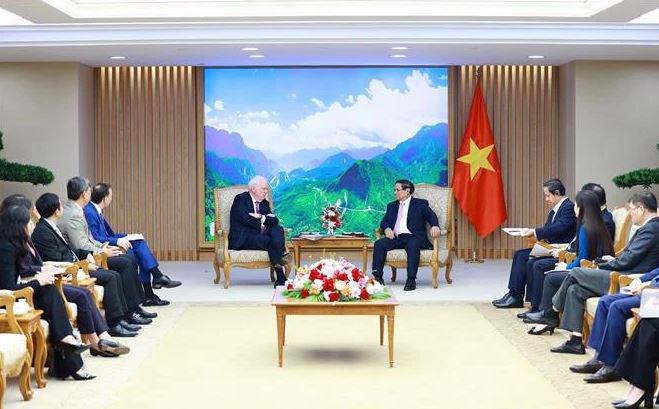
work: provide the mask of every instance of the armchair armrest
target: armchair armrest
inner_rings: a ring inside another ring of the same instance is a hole
[[[34,308],[33,295],[34,290],[30,287],[26,287],[21,289],[13,291],[15,300],[22,298],[24,298],[30,307]]]
[[[596,262],[594,261],[583,259],[582,259],[580,263],[580,267],[585,268],[594,269],[598,269],[598,266]]]
[[[576,253],[565,251],[567,250],[561,250],[559,253],[558,258],[560,262],[564,262],[568,264],[575,260],[576,258]]]
[[[379,240],[383,235],[384,234],[381,228],[375,228],[374,230],[375,236],[375,240]]]
[[[9,329],[9,333],[23,334],[23,332],[18,324],[13,311],[13,307],[15,299],[14,295],[10,294],[4,294],[0,296],[0,307],[4,307],[6,316],[8,323]]]
[[[104,253],[99,253],[94,255],[95,264],[104,269],[108,269],[108,265],[107,262],[108,256]]]

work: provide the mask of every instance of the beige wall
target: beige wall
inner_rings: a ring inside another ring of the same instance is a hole
[[[24,193],[33,200],[42,193],[49,191],[64,197],[66,192],[65,184],[67,179],[78,174],[83,174],[93,179],[93,72],[91,68],[77,63],[1,63],[0,68],[0,129],[4,134],[3,140],[5,148],[0,155],[10,161],[43,166],[54,172],[56,180],[48,186],[34,186],[28,183],[0,182],[0,198],[13,193]]]
[[[643,188],[625,189],[617,188],[612,181],[613,176],[643,167],[659,167],[659,152],[655,147],[659,140],[659,62],[645,62],[577,61],[561,67],[561,120],[561,162],[566,161],[561,167],[561,177],[565,178],[568,185],[578,187],[587,182],[594,181],[603,185],[607,192],[608,202],[611,207],[625,202],[633,192]],[[651,189],[657,195],[657,185]]]

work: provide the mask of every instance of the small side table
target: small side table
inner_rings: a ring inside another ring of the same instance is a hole
[[[41,327],[40,322],[43,310],[33,310],[21,315],[14,315],[27,340],[27,348],[32,358],[35,369],[35,377],[37,388],[43,388],[46,386],[47,381],[44,375],[44,368],[46,360],[47,351],[45,335]],[[6,317],[0,317],[0,332],[9,331],[9,326]]]
[[[329,251],[346,250],[361,251],[362,257],[363,272],[366,273],[368,270],[367,262],[368,258],[368,250],[371,239],[367,236],[329,236],[313,240],[300,237],[296,237],[292,239],[294,256],[295,267],[299,267],[301,262],[301,254],[302,250]]]

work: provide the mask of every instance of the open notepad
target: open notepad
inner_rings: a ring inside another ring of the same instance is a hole
[[[125,237],[127,237],[129,241],[144,240],[144,236],[141,234],[129,234]]]
[[[521,236],[521,231],[525,229],[523,228],[502,228],[502,231],[512,236]]]

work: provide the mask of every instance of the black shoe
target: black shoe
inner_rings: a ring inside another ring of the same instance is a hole
[[[522,297],[510,295],[510,293],[507,298],[502,301],[502,302],[492,304],[497,308],[505,309],[514,308],[522,308],[524,305]]]
[[[138,335],[138,333],[134,331],[130,331],[125,328],[121,325],[120,326],[119,324],[114,327],[109,329],[108,332],[111,336],[116,337],[134,337]]]
[[[119,321],[119,325],[125,329],[132,332],[137,332],[143,328],[139,325],[134,324],[130,324],[124,320],[123,319]]]
[[[593,358],[583,364],[578,364],[570,366],[569,370],[575,373],[588,374],[594,374],[601,369],[604,365],[604,363]]]
[[[550,348],[551,352],[558,353],[564,353],[581,355],[585,354],[585,348],[582,343],[575,344],[577,343],[571,343],[567,340],[566,342],[557,347]]]
[[[379,283],[384,286],[385,284],[382,276],[377,275],[373,274],[373,279]]]
[[[412,279],[408,278],[404,287],[404,291],[412,291],[416,289],[416,284],[415,279]]]
[[[169,301],[160,299],[157,295],[153,294],[155,295],[149,296],[147,296],[145,301],[141,305],[145,307],[160,306],[166,306],[170,304],[170,302]]]
[[[91,356],[110,357],[110,358],[114,357],[118,357],[120,355],[106,351],[98,350],[94,348],[90,348],[90,352]]]
[[[76,345],[64,342],[59,342],[57,346],[57,348],[63,351],[64,351],[76,354],[81,354],[90,348],[90,344],[78,344]]]
[[[134,311],[138,314],[143,318],[145,318],[152,319],[157,317],[159,315],[158,314],[153,312],[149,312],[145,310],[140,307],[136,307],[138,308]]]
[[[85,371],[85,370],[82,369],[77,372],[70,375],[74,380],[78,381],[82,381],[94,379],[97,376],[93,375],[92,375]],[[59,379],[64,380],[68,378],[68,376],[64,376],[66,377],[59,377]]]
[[[653,399],[653,392],[646,392],[638,401],[633,404],[625,404],[626,400],[622,400],[622,402],[618,403],[613,402],[613,407],[617,409],[636,409],[640,407],[641,403],[643,403],[645,408],[654,408]]]
[[[133,313],[127,315],[125,318],[126,321],[131,324],[142,325],[147,325],[153,322],[152,321],[152,320],[148,318],[144,318],[139,314],[137,312],[133,312]]]
[[[535,328],[531,328],[527,333],[533,335],[540,335],[546,332],[549,332],[552,336],[556,327],[545,325],[542,329],[538,330],[535,330]]]
[[[617,375],[613,367],[608,365],[604,365],[595,373],[583,379],[588,383],[605,383],[618,381],[622,379],[619,375]]]
[[[180,281],[172,280],[166,275],[162,275],[164,276],[158,278],[154,278],[152,282],[152,289],[168,288],[172,288],[180,286],[182,284]]]
[[[286,277],[284,272],[284,268],[282,265],[276,264],[275,263],[274,268],[276,275],[276,279],[274,284],[274,288],[278,287],[279,286],[284,286],[286,281]]]
[[[523,319],[524,317],[525,319],[528,314],[535,312],[532,308],[531,308],[526,311],[521,313],[519,313],[517,314],[517,318]]]
[[[98,343],[99,350],[102,352],[106,352],[117,355],[122,355],[130,353],[130,348],[122,344],[112,340],[100,339]]]
[[[510,294],[510,292],[507,292],[500,298],[492,301],[492,305],[503,302],[506,298],[507,299]]]
[[[533,313],[527,314],[523,321],[524,323],[533,324],[542,324],[550,326],[557,327],[559,323],[559,319],[558,314],[552,310],[548,311],[541,311],[537,313]]]

